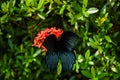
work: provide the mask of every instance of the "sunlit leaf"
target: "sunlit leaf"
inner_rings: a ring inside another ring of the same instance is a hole
[[[73,71],[74,69],[78,74],[79,72],[79,67],[80,69],[78,61],[76,59],[76,62],[73,67]]]
[[[41,49],[37,50],[33,55],[33,57],[34,57],[38,56],[41,52]]]
[[[92,61],[87,62],[91,65],[92,65],[96,64]]]
[[[118,72],[115,66],[111,66],[111,69],[112,71],[117,73]]]
[[[99,45],[98,50],[101,54],[103,51],[102,47],[100,46]]]
[[[111,36],[105,36],[106,41],[110,42],[111,44],[112,41],[110,37]]]
[[[39,0],[38,6],[38,10],[39,9],[42,7],[45,0]]]
[[[89,41],[91,42],[87,43],[92,47],[96,49],[98,48],[98,46],[91,37],[90,39],[89,37]]]
[[[79,63],[83,62],[83,56],[79,55],[77,59]]]
[[[91,78],[93,79],[89,79],[92,80],[98,80],[98,78]]]
[[[8,10],[9,6],[9,2],[5,3],[5,2],[1,4],[1,7],[2,13],[8,12],[9,8]]]
[[[7,22],[8,20],[8,15],[7,14],[3,15],[1,18],[0,16],[0,20],[1,24]]]
[[[59,59],[57,67],[57,75],[60,75],[62,71],[62,65],[60,59]]]
[[[99,10],[97,8],[93,7],[94,8],[90,8],[86,11],[90,14],[93,14],[98,12]]]
[[[58,4],[64,4],[59,0],[53,0]]]
[[[104,15],[106,13],[107,9],[107,5],[105,4],[100,11],[101,16],[103,14]]]
[[[90,50],[88,49],[85,54],[85,58],[87,62],[88,61],[90,56]]]
[[[42,19],[44,20],[46,18],[44,16],[38,13],[37,15]]]
[[[85,13],[88,2],[88,0],[83,0],[83,4],[82,9],[83,13]]]
[[[60,14],[63,14],[66,7],[66,5],[63,5],[61,9],[60,10]]]

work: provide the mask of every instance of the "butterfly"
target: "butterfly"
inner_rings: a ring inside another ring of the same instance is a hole
[[[74,51],[74,47],[75,47],[78,41],[78,37],[75,33],[68,31],[64,31],[61,36],[62,37],[56,38],[57,37],[53,34],[49,35],[45,40],[43,44],[46,48],[47,50],[45,58],[45,62],[47,66],[50,70],[56,70],[57,68],[58,62],[60,58],[60,60],[62,65],[62,69],[65,71],[70,71],[72,68],[74,64],[76,59]]]

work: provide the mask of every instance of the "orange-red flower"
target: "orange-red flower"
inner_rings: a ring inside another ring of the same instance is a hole
[[[47,49],[42,45],[44,41],[46,38],[47,37],[52,34],[53,34],[57,37],[55,38],[58,38],[62,35],[63,31],[62,29],[57,29],[54,27],[50,28],[46,28],[45,30],[38,32],[38,33],[34,40],[34,44],[31,46],[35,46],[39,48],[42,48],[43,51],[47,51]]]

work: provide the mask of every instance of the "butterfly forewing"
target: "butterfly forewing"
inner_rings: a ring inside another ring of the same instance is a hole
[[[77,43],[78,41],[78,37],[75,33],[66,31],[65,33],[64,31],[61,37],[60,41],[62,48],[66,49],[67,50],[72,51]]]
[[[43,45],[48,51],[53,51],[55,48],[55,44],[56,46],[57,39],[55,35],[51,35],[47,37],[44,42]]]

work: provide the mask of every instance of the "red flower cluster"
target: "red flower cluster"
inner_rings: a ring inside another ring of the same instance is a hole
[[[54,27],[50,28],[48,28],[43,31],[40,31],[37,35],[34,40],[34,44],[31,46],[37,46],[35,47],[42,48],[44,50],[42,51],[47,51],[47,49],[42,45],[44,41],[46,38],[47,37],[52,34],[53,34],[57,37],[55,38],[58,38],[62,35],[63,31],[62,29],[57,29]]]

